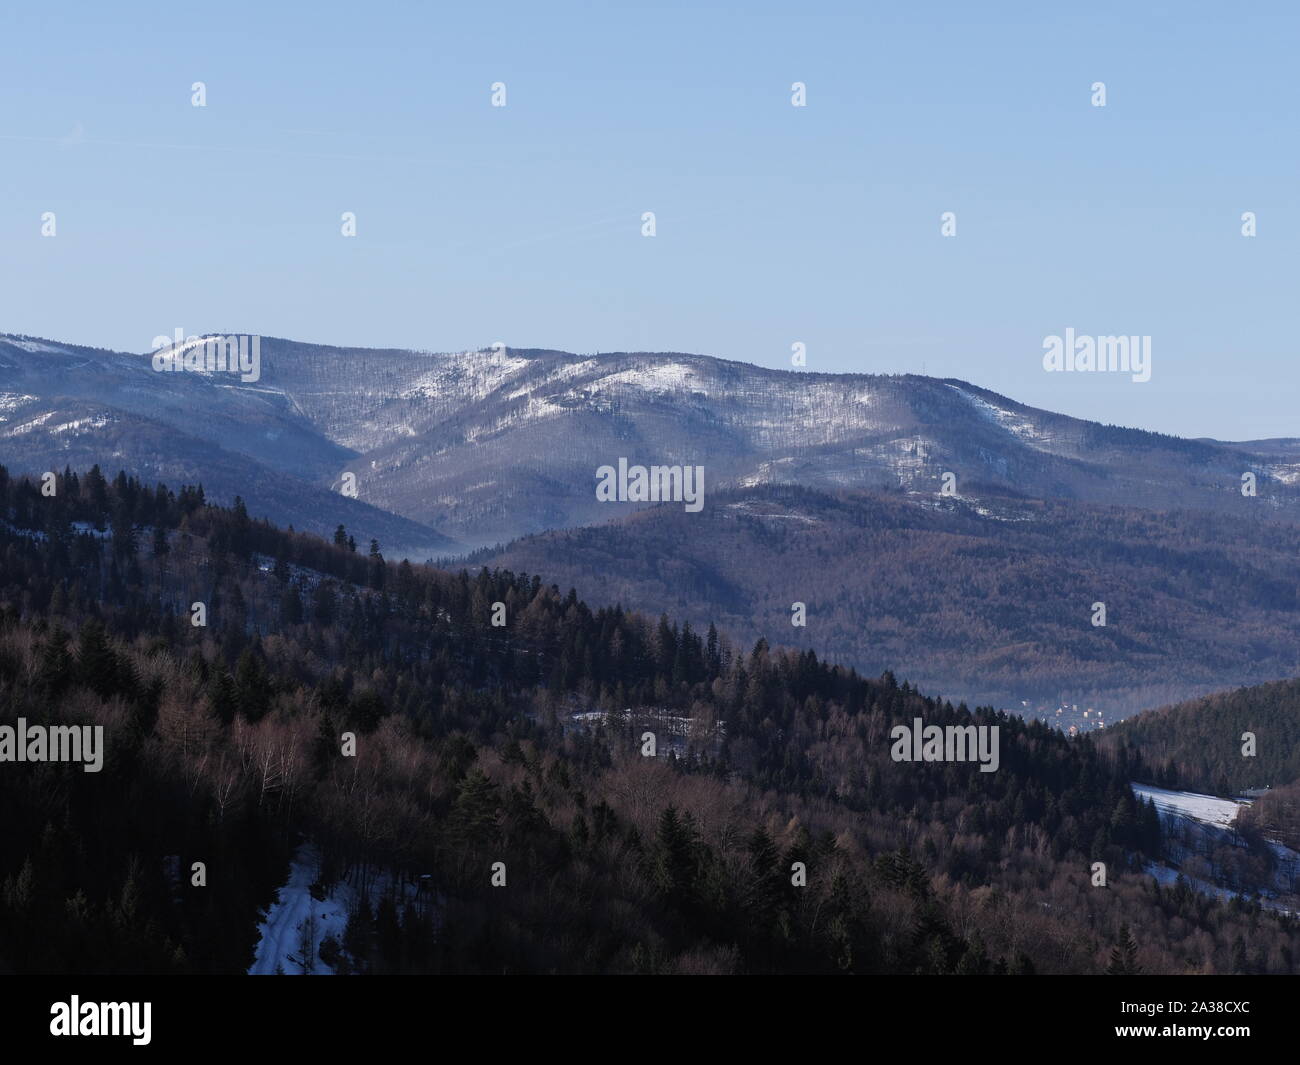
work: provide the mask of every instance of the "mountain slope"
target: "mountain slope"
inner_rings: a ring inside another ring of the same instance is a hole
[[[1159,508],[1182,507],[1294,519],[1300,512],[1300,458],[1292,441],[1225,444],[1107,426],[1037,410],[962,381],[913,376],[834,375],[777,371],[698,355],[623,353],[583,356],[551,351],[504,349],[454,354],[328,347],[263,337],[259,380],[245,385],[232,375],[154,373],[148,356],[99,351],[30,338],[0,337],[0,461],[14,461],[16,435],[55,445],[52,404],[94,403],[96,412],[72,405],[79,433],[108,444],[103,409],[160,423],[175,433],[204,440],[319,488],[337,489],[348,472],[355,476],[360,499],[473,546],[497,544],[528,533],[591,524],[639,505],[597,503],[594,471],[625,456],[633,463],[703,465],[708,491],[788,483],[829,490],[898,488],[933,497],[949,471],[962,495],[1002,494]],[[1241,476],[1250,471],[1258,478],[1258,497],[1241,497]],[[121,464],[133,470],[145,455],[124,450]]]
[[[1264,859],[1259,867],[1272,879],[1276,870],[1276,885],[1293,893],[1300,891],[1300,869],[1295,858],[1300,849],[1300,678],[1228,691],[1142,713],[1125,721],[1099,738],[1098,749],[1120,772],[1136,780],[1224,797],[1250,794],[1254,801],[1241,803],[1237,826]],[[1221,875],[1233,862],[1211,862]]]
[[[91,774],[74,762],[26,760],[0,772],[0,969],[28,973],[242,973],[254,961],[254,929],[301,836],[321,853],[315,900],[344,880],[363,897],[320,965],[355,973],[612,972],[1101,973],[1132,927],[1140,942],[1129,948],[1148,972],[1295,972],[1300,929],[1258,908],[1154,888],[1141,866],[1158,848],[1160,824],[1095,748],[1037,724],[926,698],[887,675],[872,681],[806,653],[738,649],[680,625],[587,605],[521,573],[451,574],[405,563],[397,566],[201,503],[196,494],[83,475],[52,499],[0,471],[0,720],[101,726],[103,763]],[[1001,753],[995,773],[961,761],[897,760],[891,734],[916,722],[990,730]],[[682,756],[646,756],[626,707],[688,724]],[[190,625],[189,605],[199,587],[211,605],[206,628]],[[1094,888],[1089,867],[1100,859],[1110,871],[1106,890]],[[213,887],[193,886],[190,861],[206,863]],[[507,626],[493,625],[491,603],[508,604]],[[508,869],[508,891],[493,885],[494,862]],[[77,530],[111,524],[107,538]]]
[[[719,626],[743,639],[814,648],[873,675],[888,667],[930,690],[977,703],[1051,714],[1055,723],[1085,727],[1142,709],[1232,686],[1294,675],[1300,643],[1300,617],[1293,566],[1300,553],[1300,529],[1286,523],[1253,522],[1201,512],[1158,512],[1087,504],[1000,499],[921,499],[902,493],[830,495],[791,487],[715,493],[700,514],[668,503],[604,525],[531,537],[471,556],[474,562],[548,574],[593,602],[629,604]],[[1079,716],[1062,721],[1053,714],[1062,701],[1080,706]],[[806,626],[793,625],[794,603],[806,604]],[[1096,602],[1106,603],[1106,626],[1092,624]]]
[[[1100,741],[1101,749],[1117,755],[1122,749],[1130,761],[1139,767],[1133,775],[1156,784],[1228,795],[1243,794],[1246,790],[1300,784],[1300,679],[1295,679],[1228,691],[1142,713],[1120,724]],[[1254,735],[1254,754],[1244,754],[1246,732]]]
[[[120,469],[142,478],[203,485],[212,499],[228,502],[241,495],[254,514],[326,535],[342,522],[363,543],[375,537],[391,551],[420,557],[457,548],[457,542],[420,523],[330,490],[333,473],[355,453],[323,436],[297,409],[286,393],[213,375],[154,373],[149,358],[32,340],[0,338],[0,454],[10,467],[34,473],[100,465],[111,475]]]

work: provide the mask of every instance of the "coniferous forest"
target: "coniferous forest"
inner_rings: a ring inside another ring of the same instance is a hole
[[[361,887],[342,934],[319,961],[339,973],[911,973],[1295,972],[1300,964],[1300,924],[1244,900],[1226,903],[1139,873],[1161,848],[1160,818],[1131,793],[1128,749],[1102,756],[1093,744],[1005,714],[932,700],[892,674],[866,678],[807,652],[735,645],[725,634],[611,607],[595,610],[538,574],[450,571],[384,559],[380,543],[358,544],[341,525],[331,542],[251,519],[242,504],[211,506],[200,488],[151,485],[94,468],[42,482],[0,475],[0,722],[103,725],[103,769],[64,763],[7,763],[0,772],[0,970],[15,972],[237,973],[253,962],[260,919],[305,840],[321,854],[321,891],[342,877]],[[894,762],[890,728],[920,718],[928,724],[996,724],[1002,735],[999,771],[948,762]],[[677,740],[647,757],[643,721],[672,722]],[[1110,870],[1105,888],[1092,883],[1094,862]]]
[[[967,484],[977,501],[942,497],[922,507],[903,489],[827,493],[791,484],[717,492],[699,515],[668,507],[651,508],[625,520],[543,532],[470,557],[475,563],[543,571],[599,602],[630,602],[721,627],[740,637],[783,631],[783,639],[867,668],[905,673],[925,689],[1006,707],[1071,703],[1104,711],[1108,725],[1132,713],[1233,687],[1256,685],[1292,673],[1300,641],[1300,606],[1291,569],[1300,549],[1300,531],[1286,522],[1248,522],[1187,509],[1099,506],[1072,499],[1037,499]],[[1092,627],[1085,609],[1103,590],[1113,625]],[[810,623],[793,629],[787,620],[793,599],[808,603]]]
[[[1285,785],[1300,780],[1300,752],[1293,740],[1300,731],[1300,680],[1289,680],[1229,691],[1144,713],[1120,723],[1100,744],[1106,751],[1126,747],[1134,764],[1135,776],[1159,785],[1227,795],[1265,787]],[[1242,757],[1241,739],[1248,731],[1257,738],[1253,755]]]

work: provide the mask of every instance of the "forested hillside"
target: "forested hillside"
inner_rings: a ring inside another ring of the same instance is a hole
[[[1253,804],[1243,810],[1240,819],[1243,825],[1252,830],[1262,838],[1282,843],[1293,851],[1300,852],[1300,781],[1273,788],[1255,800]]]
[[[815,649],[874,675],[890,668],[927,690],[1002,707],[1068,702],[1103,710],[1108,723],[1142,709],[1292,674],[1300,642],[1300,612],[1292,566],[1300,553],[1300,527],[1205,513],[1153,510],[1001,496],[963,482],[962,490],[979,498],[845,492],[834,495],[789,486],[714,493],[698,515],[669,504],[595,527],[546,533],[472,556],[475,563],[546,572],[594,603],[626,603],[727,629],[740,638]],[[792,603],[805,603],[805,626],[792,625]],[[1097,602],[1106,604],[1105,626],[1092,624]]]
[[[1278,787],[1300,781],[1300,680],[1288,680],[1225,692],[1140,714],[1119,724],[1098,741],[1102,750],[1111,754],[1123,748],[1132,762],[1134,778],[1157,785],[1231,796],[1253,788]]]
[[[1136,929],[1137,950],[1120,958],[1150,971],[1295,972],[1300,928],[1243,902],[1227,905],[1129,872],[1160,846],[1156,812],[1132,798],[1125,764],[1109,765],[1089,744],[1012,717],[929,700],[890,674],[869,680],[807,652],[736,647],[723,635],[585,602],[522,572],[452,573],[383,560],[380,544],[356,545],[341,526],[333,544],[250,520],[244,509],[207,506],[200,489],[148,487],[121,475],[109,483],[97,470],[59,477],[55,496],[0,472],[0,722],[103,725],[107,757],[100,773],[61,763],[0,763],[0,969],[24,972],[240,972],[252,961],[257,921],[302,837],[313,840],[334,872],[364,870],[375,889],[350,919],[335,965],[350,972],[1102,972],[1115,967],[1114,948]],[[920,717],[928,724],[998,725],[1002,756],[996,773],[968,764],[892,761],[889,729]],[[691,741],[680,757],[644,757],[638,733],[584,725],[575,712],[652,707],[692,718]],[[1109,886],[1091,886],[1091,862],[1107,862]],[[192,884],[192,863],[206,863],[207,886]],[[492,886],[493,863],[504,863],[505,886]],[[403,884],[427,885],[413,903]]]

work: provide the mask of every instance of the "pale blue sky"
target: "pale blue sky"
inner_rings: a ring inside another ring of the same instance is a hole
[[[456,350],[493,343],[584,351],[675,349],[788,367],[791,342],[807,343],[811,370],[924,373],[964,378],[1040,407],[1189,436],[1300,436],[1294,319],[1300,239],[1296,4],[1112,3],[389,4],[32,4],[11,0],[0,11],[0,329],[144,352],[157,334],[228,330],[330,343]],[[1042,338],[1065,331],[1152,335],[1153,379],[1043,372]],[[41,212],[57,212],[58,237],[40,237]],[[339,236],[341,212],[357,213],[358,237]],[[1240,236],[1241,212],[1257,212],[1259,236]],[[940,237],[941,212],[957,212],[958,236]],[[640,213],[656,212],[658,236],[640,237]],[[807,83],[808,107],[790,106],[791,82]],[[207,82],[208,107],[189,105],[193,81]],[[507,83],[508,106],[490,107],[492,82]],[[1107,107],[1090,106],[1092,82],[1106,82]]]

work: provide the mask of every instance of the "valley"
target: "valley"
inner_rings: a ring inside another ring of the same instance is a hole
[[[259,381],[248,385],[221,373],[153,373],[150,357],[0,335],[0,463],[36,474],[109,460],[132,476],[198,484],[217,503],[241,498],[253,516],[327,536],[343,521],[363,545],[375,538],[389,557],[511,567],[540,574],[598,604],[628,604],[724,628],[740,639],[814,649],[873,676],[889,668],[930,690],[1003,708],[1083,706],[1066,725],[1086,730],[1143,709],[1231,687],[1294,675],[1300,623],[1290,562],[1300,550],[1300,470],[1295,439],[1232,443],[1184,439],[1057,416],[957,380],[776,371],[697,355],[613,353],[595,356],[502,347],[457,353],[338,348],[259,337]],[[681,504],[655,504],[656,492],[602,491],[602,473],[619,465],[695,473]],[[1104,630],[1089,623],[1097,601],[1110,611]],[[789,625],[794,603],[805,604],[807,625]]]

